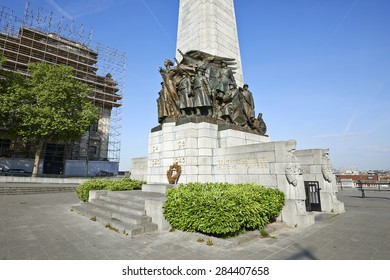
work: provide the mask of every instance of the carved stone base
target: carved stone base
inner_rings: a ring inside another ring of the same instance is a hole
[[[321,207],[323,212],[334,213],[338,214],[343,213],[345,212],[345,208],[344,203],[338,200],[335,194],[324,192],[320,192],[321,203]]]
[[[145,170],[147,183],[145,190],[153,192],[165,192],[167,184],[167,171],[172,164],[176,162],[181,166],[181,174],[177,184],[192,182],[224,182],[236,184],[241,183],[254,183],[268,187],[280,189],[286,196],[286,204],[280,217],[289,227],[306,227],[314,224],[314,215],[306,211],[305,201],[306,197],[304,185],[305,180],[321,181],[320,183],[323,208],[326,212],[344,213],[344,205],[337,200],[332,184],[325,184],[321,171],[321,165],[314,165],[314,158],[309,165],[302,156],[295,156],[296,143],[294,140],[273,142],[267,137],[245,131],[231,129],[223,124],[218,124],[206,122],[207,117],[185,117],[176,122],[168,122],[161,125],[161,129],[151,133],[149,137],[149,147],[147,161],[147,167]],[[318,157],[317,153],[306,153],[314,156]],[[146,158],[137,160],[145,163]],[[301,161],[305,167],[301,169]],[[136,172],[142,172],[139,168]],[[132,172],[132,176],[138,176]]]
[[[301,200],[295,200],[287,199],[285,205],[279,218],[279,220],[285,222],[287,226],[291,227],[295,227],[304,228],[312,225],[315,223],[314,214],[312,213],[306,212],[305,207],[305,201]]]

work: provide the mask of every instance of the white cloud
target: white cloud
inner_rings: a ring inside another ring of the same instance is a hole
[[[74,19],[72,15],[71,15],[67,12],[59,5],[53,0],[45,0],[49,5],[53,7],[62,15],[66,18],[70,20],[73,20]]]

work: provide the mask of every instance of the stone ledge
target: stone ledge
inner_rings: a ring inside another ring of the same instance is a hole
[[[259,230],[248,231],[237,236],[228,238],[225,239],[207,235],[202,233],[194,232],[195,233],[190,232],[186,232],[179,230],[172,231],[168,233],[171,234],[178,235],[178,237],[184,236],[187,238],[193,239],[195,243],[199,238],[205,240],[202,242],[206,247],[207,240],[211,239],[213,243],[213,247],[216,247],[224,249],[230,249],[249,242],[259,239],[265,240],[271,238],[277,238],[277,236],[281,234],[287,230],[292,230],[288,227],[282,222],[275,222],[266,226],[265,230],[270,234],[270,238],[262,238],[260,234]]]
[[[151,129],[151,132],[154,132],[161,131],[164,123],[171,123],[175,122],[175,125],[178,126],[185,124],[192,123],[207,123],[211,124],[218,125],[218,131],[222,131],[230,129],[243,132],[250,133],[254,135],[257,135],[265,137],[270,137],[267,135],[262,135],[253,130],[249,128],[245,128],[232,124],[228,124],[226,123],[222,120],[211,117],[205,116],[187,116],[183,117],[179,117],[176,121],[174,118],[169,118],[165,120],[164,120],[163,124],[161,124]]]
[[[218,131],[220,131],[229,130],[229,129],[243,132],[261,136],[268,137],[268,135],[262,135],[249,128],[245,128],[232,124],[223,123],[218,125]]]

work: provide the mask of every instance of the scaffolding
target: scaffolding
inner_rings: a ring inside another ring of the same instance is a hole
[[[3,69],[27,75],[27,63],[40,62],[73,66],[75,78],[89,85],[93,89],[90,98],[100,111],[99,122],[95,125],[77,142],[70,147],[68,159],[83,159],[87,157],[93,160],[107,160],[119,163],[120,151],[120,141],[121,129],[120,124],[122,112],[121,108],[126,70],[126,54],[114,49],[92,41],[92,29],[85,28],[83,24],[78,24],[73,20],[66,19],[55,15],[51,12],[46,12],[42,9],[33,10],[28,0],[22,17],[15,16],[12,9],[0,5],[0,54],[8,59],[3,66]],[[92,149],[94,153],[90,155],[91,145],[97,149]]]

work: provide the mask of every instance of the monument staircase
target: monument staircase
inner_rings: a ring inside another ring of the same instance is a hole
[[[145,205],[145,200],[158,200],[163,201],[165,196],[161,193],[149,192],[138,190],[132,191],[96,191],[97,195],[88,202],[78,205],[72,206],[72,210],[91,219],[93,221],[99,222],[108,228],[122,234],[133,236],[157,230],[158,228],[158,224],[152,222],[152,218],[146,214]]]

